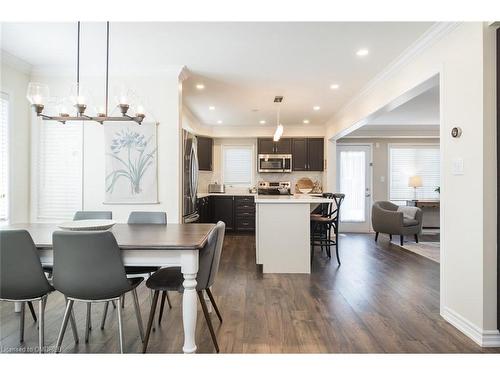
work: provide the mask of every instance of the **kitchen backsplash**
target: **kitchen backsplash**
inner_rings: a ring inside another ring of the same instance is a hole
[[[309,177],[313,182],[318,181],[321,187],[322,186],[323,172],[292,172],[290,173],[256,173],[256,179],[255,184],[257,185],[259,181],[268,181],[272,182],[283,181],[291,181],[292,192],[294,192],[296,183],[301,177]],[[200,171],[199,175],[198,190],[199,193],[208,193],[208,184],[216,182],[221,183],[220,177],[216,177],[217,174],[213,172]],[[228,185],[225,191],[242,190],[241,188],[232,188]]]
[[[290,181],[292,188],[292,193],[295,193],[295,185],[298,180],[304,177],[308,177],[314,182],[318,181],[320,186],[322,186],[323,172],[292,172],[290,173],[257,173],[257,181],[255,182],[262,181],[268,181],[272,182],[285,181]]]

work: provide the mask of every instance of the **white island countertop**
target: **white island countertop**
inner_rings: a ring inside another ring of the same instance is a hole
[[[255,204],[315,204],[335,202],[333,201],[335,200],[326,198],[308,195],[258,195],[255,199]]]

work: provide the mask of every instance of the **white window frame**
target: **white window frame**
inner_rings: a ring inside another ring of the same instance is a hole
[[[10,169],[10,129],[12,121],[11,120],[12,116],[11,115],[12,104],[11,102],[9,93],[2,91],[1,90],[0,95],[1,99],[7,101],[7,114],[6,135],[7,139],[5,152],[6,162],[6,192],[5,190],[6,198],[6,216],[4,219],[0,218],[0,222],[8,223],[10,219],[11,207],[10,186],[11,182]]]
[[[250,184],[228,184],[225,186],[245,188],[246,187],[250,187],[255,185],[255,174],[256,164],[255,149],[255,145],[251,144],[223,144],[221,148],[221,156],[220,154],[221,162],[221,175],[222,183],[226,185],[224,173],[225,169],[225,159],[224,157],[226,149],[243,148],[249,149],[251,152],[251,159]]]
[[[406,205],[406,201],[400,200],[392,200],[391,193],[391,183],[392,179],[391,172],[392,174],[391,155],[391,148],[434,148],[439,150],[440,164],[439,172],[440,174],[440,185],[441,187],[442,169],[442,154],[440,148],[440,143],[387,143],[387,172],[388,176],[387,187],[387,194],[388,200],[395,204],[402,205]],[[409,200],[413,200],[412,196]]]

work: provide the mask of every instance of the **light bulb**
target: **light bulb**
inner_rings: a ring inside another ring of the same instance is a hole
[[[105,117],[106,115],[106,110],[104,105],[98,105],[95,109],[96,115],[99,117]]]
[[[57,98],[56,101],[56,105],[57,113],[62,117],[68,117],[72,109],[72,106],[70,101],[66,98]]]
[[[42,105],[46,104],[46,102],[49,96],[49,89],[47,85],[40,83],[34,82],[30,82],[28,85],[26,97],[29,102],[33,105]]]
[[[281,124],[280,123],[277,127],[273,137],[274,142],[275,141],[279,141],[283,133],[284,129],[283,125]]]
[[[121,95],[119,98],[118,104],[124,105],[129,104],[128,101],[128,97],[125,95]]]
[[[82,95],[78,95],[76,100],[76,104],[87,104],[86,101],[86,97]]]
[[[145,114],[145,110],[143,105],[138,105],[137,108],[136,113],[137,111],[137,115],[143,115]]]

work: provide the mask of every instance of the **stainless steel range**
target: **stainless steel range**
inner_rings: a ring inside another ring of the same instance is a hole
[[[291,195],[291,182],[287,181],[288,182],[276,182],[260,181],[258,184],[258,194],[263,195]]]

